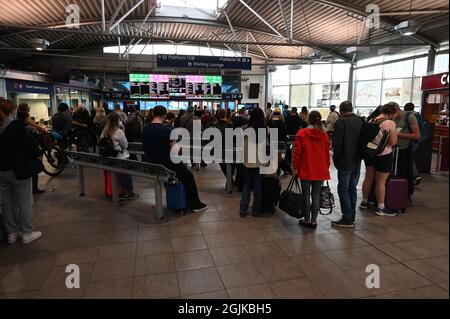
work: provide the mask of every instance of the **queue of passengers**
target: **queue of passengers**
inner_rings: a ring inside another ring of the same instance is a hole
[[[67,141],[74,128],[87,130],[92,124],[97,140],[106,137],[112,139],[119,159],[129,159],[128,141],[143,141],[144,161],[163,165],[175,172],[178,179],[186,186],[189,208],[196,213],[208,209],[200,199],[195,178],[185,163],[173,164],[170,154],[176,142],[170,139],[171,131],[175,126],[193,130],[193,121],[199,121],[203,128],[215,126],[223,132],[227,128],[242,128],[246,130],[257,130],[261,128],[278,128],[280,142],[287,142],[287,136],[295,132],[292,162],[280,162],[280,170],[296,175],[301,182],[303,198],[307,208],[306,216],[299,222],[302,227],[317,228],[317,215],[320,210],[320,188],[324,181],[330,180],[330,149],[332,145],[334,164],[338,171],[338,190],[342,214],[342,219],[331,223],[338,227],[354,227],[355,223],[357,200],[357,187],[360,178],[361,160],[365,160],[366,170],[363,186],[363,199],[358,208],[366,209],[370,206],[369,195],[375,180],[376,214],[380,216],[394,216],[398,214],[385,208],[385,185],[393,167],[393,146],[399,146],[399,159],[398,176],[408,179],[408,194],[410,202],[414,191],[415,180],[413,155],[421,136],[420,116],[413,112],[414,107],[410,102],[403,111],[397,103],[389,103],[377,109],[371,120],[379,124],[382,130],[389,132],[389,140],[381,153],[374,157],[361,158],[359,138],[364,132],[365,120],[353,113],[352,102],[341,103],[338,114],[335,107],[331,107],[325,129],[320,112],[312,111],[306,116],[307,109],[298,114],[296,108],[284,109],[285,117],[279,108],[272,109],[270,104],[266,114],[259,108],[249,112],[243,108],[234,113],[220,109],[213,115],[211,110],[200,111],[191,107],[175,116],[161,106],[155,107],[146,121],[139,111],[131,108],[128,115],[123,112],[118,104],[108,116],[106,108],[98,108],[95,114],[89,114],[83,105],[79,105],[73,115],[65,102],[61,104],[52,119],[53,129],[62,136],[62,141]],[[2,224],[8,235],[8,242],[13,243],[20,239],[25,244],[35,241],[42,236],[41,232],[35,231],[32,224],[33,214],[33,191],[37,190],[37,176],[43,169],[39,144],[34,135],[41,130],[30,121],[29,106],[22,104],[19,108],[10,100],[0,99],[0,148],[4,154],[0,158],[0,199]],[[249,206],[250,197],[253,192],[252,216],[257,217],[262,213],[262,178],[259,168],[262,164],[246,162],[233,167],[236,177],[234,183],[241,192],[240,217],[246,217]],[[121,200],[131,200],[139,197],[133,190],[133,181],[131,177],[123,174],[120,178]],[[226,173],[225,165],[221,165],[222,171]]]

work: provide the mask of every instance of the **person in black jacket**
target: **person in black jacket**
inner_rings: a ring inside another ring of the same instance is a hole
[[[272,120],[269,120],[268,125],[269,128],[273,128],[278,130],[278,137],[279,147],[286,147],[287,151],[287,145],[288,139],[286,126],[282,118],[282,113],[281,109],[277,107],[273,112]],[[288,160],[285,158],[280,160],[279,165],[279,170],[283,171],[285,175],[292,175],[292,169],[290,164]]]
[[[33,213],[32,176],[43,170],[42,162],[38,158],[42,155],[36,142],[26,129],[24,124],[14,119],[17,107],[11,100],[0,99],[0,147],[2,154],[0,157],[0,192],[2,217],[5,229],[8,236],[8,242],[12,244],[21,238],[23,244],[28,244],[40,238],[42,233],[34,230],[32,223]]]
[[[343,218],[339,221],[331,223],[338,227],[354,227],[354,223],[356,214],[357,196],[357,187],[360,177],[361,161],[359,140],[363,127],[364,123],[362,119],[353,113],[353,107],[351,102],[347,101],[340,104],[340,111],[341,115],[335,124],[334,128],[333,147],[334,152],[333,157],[334,163],[338,171],[338,190]]]

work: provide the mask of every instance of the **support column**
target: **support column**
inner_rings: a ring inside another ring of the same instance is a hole
[[[427,73],[433,73],[434,71],[435,62],[436,58],[436,50],[432,48],[431,48],[428,53],[428,60],[427,69]]]
[[[348,95],[347,100],[352,102],[353,103],[354,103],[353,99],[354,91],[354,65],[352,64],[350,68],[349,77]]]
[[[262,108],[265,113],[266,111],[267,104],[269,101],[269,96],[268,92],[269,88],[269,79],[268,64],[266,60],[265,62],[265,87],[264,89],[265,93],[264,102],[264,106],[260,108]]]

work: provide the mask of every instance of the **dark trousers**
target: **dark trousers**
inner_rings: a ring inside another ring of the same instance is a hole
[[[338,169],[338,192],[341,205],[341,210],[343,215],[343,219],[349,222],[353,222],[356,216],[357,194],[357,187],[360,177],[361,163],[352,168],[342,169]]]
[[[308,181],[302,180],[301,185],[303,198],[306,208],[306,212],[305,221],[307,222],[316,223],[318,215],[320,211],[320,198],[321,188],[323,181]]]
[[[260,214],[262,209],[262,176],[260,173],[259,168],[244,168],[244,173],[245,179],[243,191],[241,196],[240,209],[240,213],[246,213],[249,207],[249,204],[252,191],[254,195],[253,201],[252,213],[256,214]]]
[[[39,178],[39,174],[35,174],[37,175],[33,175],[32,180],[33,193],[34,192],[35,192],[39,189],[38,184]]]
[[[187,192],[189,208],[193,209],[198,207],[201,202],[199,198],[197,186],[195,179],[193,175],[186,166],[186,165],[182,163],[176,164],[171,163],[165,165],[168,169],[174,171],[176,174],[176,178],[184,184]]]
[[[408,193],[411,197],[414,193],[414,189],[413,158],[413,147],[409,147],[409,148],[402,150],[399,151],[398,160],[398,169],[397,173],[398,177],[401,177],[407,179],[408,183]]]

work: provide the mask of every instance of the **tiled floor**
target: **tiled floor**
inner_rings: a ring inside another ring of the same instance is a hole
[[[218,167],[209,167],[196,174],[202,199],[210,206],[207,212],[182,216],[170,213],[162,222],[153,218],[154,195],[150,183],[144,180],[135,180],[136,189],[142,198],[116,209],[103,195],[103,173],[94,170],[87,173],[87,197],[77,197],[76,170],[70,168],[60,178],[52,179],[42,176],[41,187],[57,189],[54,193],[47,193],[35,198],[35,226],[45,234],[42,239],[28,246],[0,244],[0,298],[448,298],[449,266],[449,230],[448,177],[425,176],[414,198],[414,207],[396,218],[381,218],[369,212],[359,212],[355,230],[332,229],[329,220],[339,218],[339,206],[333,215],[320,217],[319,228],[315,231],[301,229],[295,220],[279,212],[269,216],[240,218],[238,212],[239,194],[226,195],[224,191],[224,179]],[[68,264],[79,264],[81,273],[81,289],[68,290],[65,285],[67,274],[65,270]],[[381,289],[366,289],[366,267],[369,263],[380,266]],[[283,178],[284,185],[289,181]]]

